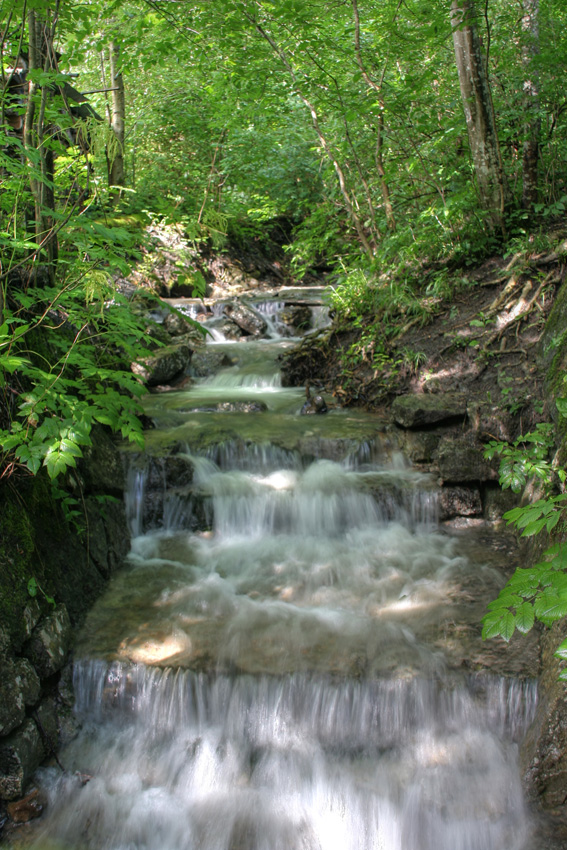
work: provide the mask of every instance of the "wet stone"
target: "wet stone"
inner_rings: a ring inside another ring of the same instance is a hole
[[[31,820],[39,817],[42,813],[46,804],[45,796],[40,793],[39,789],[35,789],[22,799],[9,803],[6,807],[7,813],[13,823],[18,824],[27,823]]]
[[[223,337],[228,340],[237,340],[243,338],[243,331],[235,321],[233,321],[226,316],[222,316],[211,320],[207,322],[207,327],[212,330],[216,331]]]
[[[312,323],[312,317],[311,310],[306,305],[295,305],[287,304],[278,316],[280,322],[294,330],[306,330],[310,328]]]
[[[39,731],[46,754],[52,754],[57,752],[59,743],[59,725],[56,701],[53,697],[45,698],[33,716]]]
[[[193,480],[194,468],[193,462],[190,457],[182,454],[173,454],[163,457],[154,457],[150,459],[147,480],[147,487],[151,490],[157,490],[162,493],[167,487],[181,487],[191,484]]]
[[[183,374],[190,362],[192,353],[190,348],[184,344],[161,348],[156,354],[142,362],[132,364],[131,368],[133,372],[144,380],[150,387],[164,384]]]
[[[41,618],[41,609],[37,599],[32,599],[28,604],[24,610],[23,615],[25,626],[26,635],[29,639],[33,630]]]
[[[220,369],[228,367],[232,365],[230,358],[224,353],[205,348],[194,353],[191,362],[191,373],[196,377],[207,377],[216,374]]]
[[[234,401],[232,402],[219,402],[215,404],[193,408],[181,412],[192,413],[206,412],[229,413],[254,413],[263,412],[268,409],[267,404],[261,401]]]
[[[17,680],[19,681],[25,705],[32,706],[36,704],[39,698],[41,689],[39,677],[30,662],[24,658],[17,658],[14,664]]]
[[[435,431],[411,431],[402,432],[403,438],[401,447],[406,457],[411,461],[415,463],[429,463],[438,445],[441,435]]]
[[[107,430],[97,425],[91,432],[92,445],[83,448],[83,458],[79,463],[79,468],[84,484],[85,493],[114,494],[121,497],[124,490],[125,479],[122,458],[118,449]]]
[[[168,313],[164,320],[163,326],[169,335],[174,336],[180,336],[189,332],[191,327],[189,323],[183,317],[176,313]]]
[[[259,336],[265,333],[267,329],[267,322],[257,312],[241,303],[235,302],[229,302],[224,305],[223,310],[226,316],[238,325],[242,330],[251,335],[255,336]]]
[[[317,394],[316,396],[310,397],[304,404],[301,410],[301,415],[306,415],[323,414],[327,412],[328,408],[323,397]]]
[[[59,671],[65,662],[71,644],[72,630],[68,613],[65,605],[60,604],[36,627],[29,642],[25,645],[25,654],[30,661],[41,678],[46,678]]]

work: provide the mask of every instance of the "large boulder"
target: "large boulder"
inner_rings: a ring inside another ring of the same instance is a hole
[[[223,368],[230,367],[232,362],[228,356],[223,352],[217,351],[210,347],[206,347],[194,353],[191,362],[191,374],[196,377],[207,377],[215,374]]]
[[[291,304],[287,304],[279,314],[278,318],[281,323],[294,330],[306,330],[310,328],[312,324],[312,313],[308,306],[304,305]]]
[[[260,336],[266,332],[268,326],[266,320],[258,313],[251,308],[239,302],[226,302],[223,307],[223,311],[226,316],[234,322],[246,333],[255,336]]]
[[[404,428],[419,428],[439,424],[439,423],[465,419],[467,407],[465,396],[455,393],[440,393],[438,394],[411,394],[397,397],[392,405],[392,415],[396,423]]]
[[[163,322],[164,327],[168,334],[172,336],[181,336],[188,333],[192,327],[187,320],[178,313],[171,312],[173,313],[168,313]]]
[[[7,800],[15,800],[22,797],[27,782],[46,755],[45,748],[38,727],[32,719],[28,718],[15,732],[0,741],[0,798]]]
[[[84,507],[88,521],[89,543],[89,558],[103,578],[108,579],[115,569],[122,564],[129,550],[130,543],[125,508],[122,501],[115,501],[101,504],[96,497],[86,497]]]
[[[83,481],[83,492],[90,493],[112,495],[121,498],[125,487],[125,477],[122,456],[107,430],[102,427],[94,427],[91,432],[91,438],[92,444],[83,449],[83,457],[79,463],[79,468]]]
[[[244,335],[244,331],[240,328],[238,324],[227,317],[223,315],[224,316],[216,317],[207,322],[207,328],[213,335],[217,334],[219,337],[223,337],[227,340],[240,340]]]
[[[34,706],[39,699],[41,690],[40,680],[35,670],[27,658],[15,658],[14,667],[17,682],[21,690],[24,702],[26,706]]]
[[[42,620],[34,630],[30,639],[24,647],[24,653],[42,679],[47,678],[60,670],[65,662],[71,645],[72,629],[68,613],[64,604],[58,604],[53,611]]]
[[[456,437],[446,436],[440,442],[436,457],[440,476],[444,483],[482,482],[498,479],[498,474],[495,468],[484,459],[484,451],[483,446],[472,441],[466,437]]]
[[[480,492],[477,488],[461,487],[449,487],[442,488],[439,494],[439,519],[446,520],[458,516],[478,516],[482,514],[483,510]]]
[[[0,658],[0,735],[7,735],[19,726],[25,717],[25,704],[22,685],[18,678],[16,670],[12,660],[8,658]]]
[[[25,708],[36,704],[40,695],[40,683],[38,675],[28,660],[24,658],[13,659],[7,650],[7,646],[3,646],[0,656],[0,736],[6,736],[19,726],[25,718]]]
[[[413,463],[430,463],[437,448],[442,435],[439,431],[435,430],[429,431],[416,431],[406,430],[400,433],[400,448],[408,459]]]
[[[186,344],[166,346],[159,350],[155,354],[143,361],[132,364],[131,368],[133,372],[144,380],[149,387],[167,383],[183,375],[190,363],[192,351]]]

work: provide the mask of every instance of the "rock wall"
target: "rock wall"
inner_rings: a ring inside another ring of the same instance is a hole
[[[35,799],[20,803],[31,775],[43,760],[56,753],[60,745],[72,732],[72,708],[74,700],[67,663],[72,647],[74,630],[129,550],[129,537],[123,504],[124,474],[121,456],[107,433],[101,428],[93,432],[93,443],[78,467],[67,479],[68,491],[75,494],[77,514],[71,524],[65,519],[61,503],[54,500],[49,483],[41,475],[3,483],[0,494],[0,733],[0,825],[8,812],[12,821],[40,813],[42,805]]]
[[[541,643],[541,671],[539,687],[539,703],[535,719],[522,748],[521,761],[525,784],[529,797],[547,813],[555,816],[554,830],[558,838],[567,843],[567,683],[558,679],[560,671],[565,668],[565,663],[557,659],[554,654],[557,647],[567,635],[567,624],[565,618],[542,632]],[[540,343],[539,359],[545,370],[546,398],[557,428],[558,442],[558,462],[565,467],[567,460],[567,437],[566,420],[558,414],[556,400],[567,395],[567,285],[563,285],[557,294]],[[537,562],[550,541],[540,536],[524,546],[524,558],[526,565]]]

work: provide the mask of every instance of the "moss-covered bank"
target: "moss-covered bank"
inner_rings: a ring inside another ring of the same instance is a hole
[[[64,672],[64,666],[72,647],[73,627],[77,626],[129,549],[129,538],[123,503],[124,476],[121,457],[109,436],[101,429],[93,431],[93,445],[66,484],[74,495],[77,514],[72,523],[64,514],[62,502],[54,498],[51,486],[45,476],[11,478],[3,482],[0,489],[0,717],[0,801],[16,800],[24,795],[30,777],[41,761],[56,750],[65,736],[73,700]]]

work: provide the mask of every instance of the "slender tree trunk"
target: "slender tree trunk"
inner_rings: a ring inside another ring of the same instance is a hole
[[[369,242],[362,223],[350,195],[344,170],[336,153],[323,132],[319,122],[318,114],[314,105],[303,92],[300,86],[295,72],[284,50],[275,42],[273,38],[252,16],[245,12],[245,16],[261,36],[265,39],[279,59],[291,78],[295,92],[309,111],[313,128],[319,140],[321,147],[333,166],[336,173],[343,202],[349,218],[355,229],[359,243],[369,258],[373,258],[374,252]]]
[[[110,162],[109,171],[109,186],[114,187],[123,187],[125,183],[124,154],[125,140],[125,98],[123,78],[120,66],[120,52],[117,43],[112,41],[109,48],[110,60],[110,70],[112,94],[112,114],[111,125],[115,140],[114,150],[109,158]],[[119,197],[117,193],[113,198]]]
[[[28,87],[26,109],[24,121],[24,144],[26,151],[30,152],[36,148],[34,135],[36,112],[36,98],[38,86],[34,80],[29,80]],[[39,27],[35,10],[31,10],[28,14],[28,38],[29,42],[28,53],[28,73],[43,67],[39,45]],[[31,167],[29,180],[31,192],[34,202],[34,223],[36,239],[40,242],[41,234],[41,213],[40,183],[35,170]]]
[[[523,150],[522,171],[523,182],[522,205],[524,209],[532,211],[538,199],[538,172],[540,127],[539,110],[539,91],[538,80],[534,60],[539,51],[539,0],[522,0],[523,15],[522,20],[522,63],[524,74],[524,82],[523,87],[525,120]]]
[[[502,165],[491,94],[486,67],[476,26],[476,12],[473,0],[451,0],[451,19],[455,56],[472,160],[482,207],[489,213],[489,221],[494,229],[504,230],[504,214],[507,201],[507,190]]]
[[[221,156],[223,144],[227,134],[227,129],[224,128],[216,145],[213,154],[211,165],[202,203],[197,220],[200,225],[202,218],[212,188],[214,183],[214,178],[217,172],[217,163]]]
[[[382,90],[382,80],[377,84],[367,72],[362,59],[360,40],[360,20],[357,0],[352,0],[353,14],[355,26],[354,38],[355,54],[357,63],[367,86],[377,92],[380,112],[376,139],[375,156],[375,162],[379,177],[383,204],[388,228],[393,232],[396,228],[396,222],[392,205],[390,191],[386,176],[383,153],[384,145],[383,141],[384,133],[384,102]]]
[[[53,130],[46,122],[46,110],[49,97],[49,88],[44,85],[40,87],[35,81],[31,80],[28,86],[26,110],[24,121],[24,146],[28,152],[28,160],[30,168],[30,188],[34,203],[34,225],[36,241],[41,247],[41,253],[46,260],[50,278],[53,283],[58,255],[58,246],[53,213],[55,204],[54,189],[54,153],[50,146],[50,136]],[[57,6],[54,13],[47,11],[45,17],[32,10],[28,13],[28,71],[42,70],[45,72],[55,70],[55,65],[53,44],[58,15]]]

